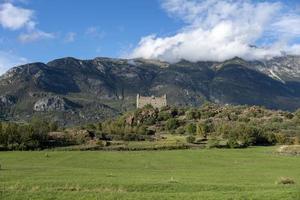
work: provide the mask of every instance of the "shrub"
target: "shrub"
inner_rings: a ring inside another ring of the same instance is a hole
[[[186,115],[186,118],[189,120],[196,119],[200,119],[201,117],[201,113],[195,109],[192,109],[188,111]]]
[[[101,147],[107,146],[107,142],[106,141],[98,140],[97,139],[96,145],[100,146]]]
[[[150,104],[148,104],[144,106],[143,109],[153,109],[153,106]]]
[[[51,122],[49,125],[50,131],[53,132],[57,131],[58,129],[58,123],[56,122]]]
[[[194,143],[196,139],[194,136],[187,136],[186,139],[187,142],[190,143]]]
[[[176,107],[172,107],[174,108],[171,108],[171,113],[170,113],[172,117],[174,117],[178,115],[178,109]]]
[[[151,116],[147,117],[147,118],[143,120],[143,124],[148,125],[152,125],[156,123],[156,117],[154,116]]]
[[[279,117],[273,117],[272,119],[271,117],[271,122],[279,122],[279,123],[283,122],[283,118]]]
[[[300,118],[300,109],[299,109],[295,111],[294,114],[299,120]]]
[[[97,127],[93,124],[87,124],[86,127],[87,130],[92,131],[97,129]]]
[[[292,178],[286,177],[280,177],[279,180],[276,181],[276,184],[289,185],[295,184],[295,182]]]
[[[196,133],[196,129],[197,129],[195,124],[194,123],[190,123],[186,125],[186,129],[185,127],[187,133],[191,135],[194,135]]]
[[[277,133],[276,135],[275,133],[275,139],[278,144],[289,144],[290,142],[290,141],[287,135],[281,133]]]
[[[206,147],[209,148],[215,148],[219,147],[220,141],[216,139],[212,139],[208,140]]]
[[[171,118],[172,118],[172,116],[169,112],[165,111],[162,111],[158,113],[158,117],[157,120],[160,121],[166,121]]]
[[[227,142],[227,146],[230,148],[237,148],[241,147],[238,142],[235,138],[230,138]]]
[[[214,131],[214,127],[213,123],[209,120],[206,120],[206,121],[198,123],[196,129],[196,133],[204,138],[206,138],[208,134]]]
[[[290,113],[291,112],[287,112],[283,114],[285,115],[284,116],[288,119],[293,119],[294,118],[294,114]]]
[[[298,136],[295,136],[293,143],[295,145],[300,145],[300,135],[296,135]]]
[[[179,123],[177,119],[174,119],[173,118],[169,119],[166,123],[166,129],[169,130],[174,130],[179,127]]]
[[[250,118],[246,117],[242,117],[238,118],[238,121],[243,122],[249,122],[250,120]]]
[[[184,127],[180,127],[176,129],[176,134],[182,135],[185,134],[185,130]]]
[[[137,133],[137,134],[142,135],[146,135],[147,133],[147,126],[143,125],[139,127],[138,126]]]

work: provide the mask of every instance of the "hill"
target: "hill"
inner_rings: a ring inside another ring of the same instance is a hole
[[[245,148],[250,146],[271,145],[283,144],[287,145],[300,143],[300,111],[292,113],[288,112],[269,110],[261,107],[253,106],[223,106],[212,104],[205,104],[198,108],[170,107],[165,107],[160,110],[149,106],[133,111],[128,112],[114,119],[110,119],[103,122],[92,123],[75,127],[59,127],[57,123],[49,121],[37,119],[33,120],[29,123],[22,123],[4,122],[0,123],[0,150],[31,150],[46,149],[69,150],[156,150],[198,148]]]

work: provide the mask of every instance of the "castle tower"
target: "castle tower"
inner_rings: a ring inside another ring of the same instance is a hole
[[[151,105],[155,108],[159,108],[159,109],[165,106],[167,106],[167,96],[166,94],[160,97],[157,97],[153,95],[149,97],[143,96],[142,96],[139,94],[137,94],[136,105],[137,108],[142,108],[147,105]]]

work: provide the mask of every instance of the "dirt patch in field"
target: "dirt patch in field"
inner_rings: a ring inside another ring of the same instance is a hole
[[[285,145],[283,146],[282,146],[277,149],[277,153],[281,154],[290,155],[296,155],[300,156],[300,145]]]

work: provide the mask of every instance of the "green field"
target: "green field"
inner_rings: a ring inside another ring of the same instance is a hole
[[[300,157],[274,155],[274,147],[257,147],[245,149],[216,149],[192,150],[156,151],[122,152],[85,151],[87,152],[71,151],[67,152],[53,151],[31,152],[0,152],[0,161],[2,168],[0,172],[0,200],[23,200],[32,199],[36,200],[51,199],[63,199],[67,200],[80,199],[147,199],[151,200],[166,199],[203,199],[207,200],[214,199],[224,200],[228,199],[255,199],[266,200],[270,199],[293,200],[300,200]],[[279,185],[275,182],[281,177],[290,177],[297,183],[293,185]]]

